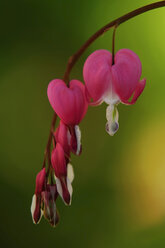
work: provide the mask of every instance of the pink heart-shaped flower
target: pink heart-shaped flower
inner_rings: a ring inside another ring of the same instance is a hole
[[[68,88],[67,86],[63,80],[59,79],[54,79],[56,80],[53,80],[49,83],[47,93],[49,101],[52,107],[57,114],[63,122],[67,125],[78,125],[85,115],[88,107],[88,105],[85,94],[85,88],[83,84],[80,81],[76,80],[71,80]]]

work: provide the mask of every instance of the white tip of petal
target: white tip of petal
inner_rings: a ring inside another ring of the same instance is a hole
[[[71,183],[71,182],[68,177],[66,178],[67,188],[70,196],[70,200],[69,204],[66,203],[63,197],[63,191],[61,183],[61,182],[56,176],[56,184],[58,193],[62,199],[66,206],[67,205],[71,205],[72,196],[73,190]]]
[[[81,133],[80,129],[78,125],[75,126],[75,131],[77,143],[77,148],[76,155],[79,155],[81,147]]]
[[[34,194],[32,198],[31,209],[31,213],[34,224],[35,223],[33,217],[34,212],[36,207],[36,195]]]
[[[67,176],[70,182],[72,183],[74,179],[74,172],[73,167],[69,162],[67,165]]]
[[[70,201],[69,205],[71,205],[72,198],[73,190],[71,183],[68,177],[67,180],[67,186],[70,196]]]
[[[36,208],[37,198],[35,193],[32,198],[31,208],[31,212],[32,218],[34,224],[38,224],[40,221],[42,217],[43,213],[43,211],[41,211],[40,219],[39,219],[37,223],[36,222],[34,219],[34,213]]]
[[[106,119],[107,117],[106,129],[107,133],[112,136],[116,133],[119,128],[119,124],[118,122],[119,116],[118,112],[117,107],[111,104],[111,105],[108,106],[106,110]]]
[[[61,197],[63,200],[63,195],[62,186],[60,180],[56,177],[55,177],[57,189],[58,193]]]

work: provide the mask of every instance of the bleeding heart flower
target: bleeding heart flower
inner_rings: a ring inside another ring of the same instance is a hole
[[[120,49],[116,54],[114,59],[114,63],[112,66],[112,56],[110,52],[106,50],[98,50],[91,54],[87,59],[84,65],[83,72],[84,79],[86,88],[86,92],[88,100],[90,105],[98,105],[102,103],[102,102],[106,102],[109,106],[107,107],[106,114],[107,119],[106,130],[110,135],[114,135],[114,133],[118,130],[119,126],[118,121],[118,115],[117,106],[120,102],[127,105],[134,104],[144,89],[146,83],[146,79],[140,80],[141,74],[141,63],[139,57],[132,51],[128,49]],[[90,102],[92,98],[93,102]],[[133,98],[130,100],[131,96]]]
[[[86,100],[85,93],[85,88],[83,84],[80,81],[76,80],[71,80],[68,88],[67,86],[63,80],[59,79],[54,79],[56,80],[53,80],[49,83],[47,92],[49,101],[52,107],[57,114],[63,122],[67,125],[69,125],[74,126],[79,124],[85,115],[88,107],[88,104]]]

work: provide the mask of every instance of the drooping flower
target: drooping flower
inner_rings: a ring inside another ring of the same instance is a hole
[[[72,193],[73,192],[71,182],[72,184],[73,177],[73,175],[71,179],[68,175],[73,174],[73,167],[72,170],[72,174],[70,168],[71,166],[66,159],[65,154],[63,148],[60,143],[57,143],[55,148],[53,149],[51,159],[52,165],[54,169],[55,173],[55,178],[58,192],[61,197],[66,205],[71,205]]]
[[[146,79],[140,80],[142,69],[140,60],[138,56],[132,51],[128,49],[120,49],[116,54],[114,59],[114,63],[112,66],[112,56],[110,52],[106,50],[98,50],[91,54],[87,59],[84,65],[83,72],[84,79],[86,88],[86,92],[89,104],[94,105],[98,105],[105,101],[109,106],[107,107],[106,114],[107,122],[106,126],[106,130],[110,135],[114,135],[119,127],[118,121],[119,115],[118,116],[117,106],[120,102],[129,105],[134,104],[144,89],[146,83]]]
[[[53,80],[49,83],[47,92],[49,101],[52,107],[57,114],[60,118],[66,125],[73,126],[78,125],[81,121],[85,115],[88,107],[88,104],[86,100],[85,93],[85,88],[83,84],[80,81],[76,80],[71,80],[68,88],[67,86],[63,80],[59,79],[54,79],[56,80]]]
[[[44,167],[37,175],[36,178],[36,183],[35,194],[34,194],[32,199],[31,210],[32,218],[34,223],[37,224],[39,223],[43,214],[42,210],[41,209],[41,194],[44,189],[46,181],[45,182],[46,178],[46,171]]]
[[[88,105],[85,94],[85,88],[83,84],[79,81],[77,80],[71,80],[68,88],[67,86],[63,80],[59,79],[54,79],[56,80],[53,80],[49,83],[47,92],[49,101],[52,107],[62,121],[62,123],[66,125],[69,129],[70,137],[70,145],[71,151],[77,155],[81,154],[81,133],[78,125],[82,120],[84,117],[87,111]],[[61,131],[63,134],[66,133],[66,127],[62,126],[62,124],[60,124],[62,130]]]
[[[47,219],[52,226],[55,227],[57,224],[59,220],[59,216],[58,212],[56,208],[56,200],[58,196],[58,194],[56,184],[48,184],[46,181],[46,171],[44,167],[37,175],[36,178],[36,184],[35,193],[32,198],[31,211],[32,217],[34,224],[38,224],[40,221],[43,215],[44,215],[45,219]]]

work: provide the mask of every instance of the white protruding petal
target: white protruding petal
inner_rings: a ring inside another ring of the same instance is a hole
[[[43,211],[41,211],[41,215],[40,218],[37,223],[35,222],[34,218],[33,218],[36,207],[37,199],[36,194],[34,194],[32,198],[31,208],[31,212],[32,218],[34,224],[38,224],[40,221],[42,217],[43,213]]]
[[[36,206],[36,195],[34,194],[32,198],[31,209],[31,213],[34,224],[35,222],[33,218],[34,213]]]
[[[63,192],[61,182],[57,177],[55,177],[56,181],[56,184],[58,193],[61,197],[63,200]]]
[[[112,104],[111,104],[107,107],[106,112],[106,116],[107,120],[106,127],[106,131],[107,131],[109,135],[113,136],[117,131],[119,127],[119,123],[118,122],[119,116],[118,112],[117,107]]]
[[[67,186],[70,196],[70,201],[69,205],[71,205],[72,197],[73,190],[72,185],[68,177],[67,178]]]
[[[80,129],[78,125],[75,125],[75,132],[77,143],[77,148],[76,155],[79,155],[81,147],[81,133]]]
[[[68,205],[65,201],[63,197],[63,192],[61,182],[56,176],[56,182],[57,190],[65,205]],[[71,203],[71,194],[73,190],[72,189],[71,183],[70,182],[68,178],[67,179],[67,186],[70,196],[70,201],[69,206]]]
[[[74,178],[74,172],[73,167],[69,162],[67,165],[67,176],[71,184],[73,182]]]

